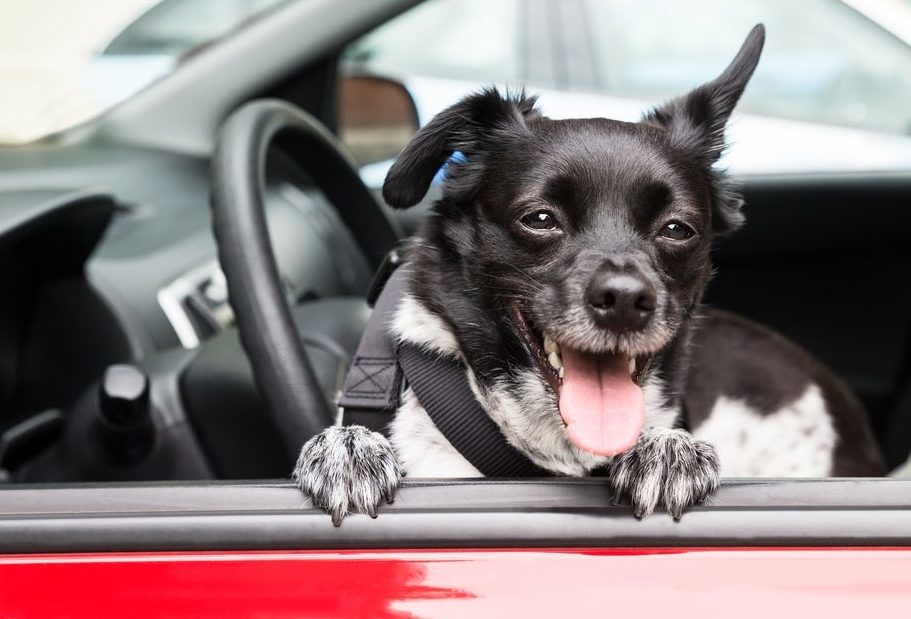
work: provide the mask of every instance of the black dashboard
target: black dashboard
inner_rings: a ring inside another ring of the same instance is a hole
[[[113,325],[112,315],[106,303],[85,279],[83,267],[114,216],[116,206],[110,195],[99,191],[31,190],[4,193],[0,218],[0,284],[3,302],[0,306],[0,409],[5,413],[0,420],[1,427],[17,422],[23,414],[62,405],[73,400],[106,364],[129,357],[122,330]]]
[[[0,231],[16,228],[24,212],[46,210],[58,212],[54,226],[32,226],[14,235],[0,233],[0,252],[7,247],[9,256],[21,256],[21,237],[30,239],[29,265],[4,270],[0,296],[22,302],[0,304],[0,343],[5,353],[0,372],[0,429],[45,408],[66,407],[108,364],[139,360],[176,348],[193,348],[228,328],[233,320],[210,229],[208,161],[202,158],[120,146],[35,145],[0,151]],[[372,274],[370,266],[332,206],[279,151],[271,155],[266,174],[270,233],[289,300],[296,303],[348,296],[364,298]],[[69,236],[81,238],[81,254],[63,251]],[[46,285],[48,264],[62,265],[53,286]],[[36,315],[38,299],[47,310]]]

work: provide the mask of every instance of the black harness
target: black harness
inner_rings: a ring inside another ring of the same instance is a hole
[[[387,425],[398,408],[406,387],[410,387],[420,404],[443,435],[463,457],[486,477],[544,477],[552,474],[536,465],[508,442],[496,424],[483,409],[470,388],[464,364],[455,359],[440,356],[413,344],[396,342],[388,330],[407,283],[408,266],[397,267],[396,255],[391,254],[378,274],[367,301],[375,299],[373,312],[347,375],[339,402],[345,425],[362,425],[376,431],[385,432]]]

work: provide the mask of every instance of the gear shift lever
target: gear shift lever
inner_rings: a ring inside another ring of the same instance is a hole
[[[135,366],[127,365],[114,365],[107,368],[99,386],[95,428],[95,436],[99,450],[99,455],[114,464],[124,466],[138,461],[150,451],[155,439],[155,428],[150,412],[149,380],[147,376]]]

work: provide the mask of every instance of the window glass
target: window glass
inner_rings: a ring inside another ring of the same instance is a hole
[[[519,0],[435,0],[419,6],[360,40],[348,48],[342,63],[346,72],[365,71],[408,76],[412,75],[487,81],[514,81],[525,77],[522,66]]]
[[[394,19],[350,46],[343,56],[342,73],[381,75],[401,81],[413,97],[421,124],[472,90],[495,82],[500,88],[526,86],[538,95],[543,113],[553,118],[606,117],[635,122],[648,109],[713,78],[728,64],[754,24],[765,23],[768,34],[763,57],[728,130],[731,146],[720,163],[739,174],[861,172],[911,170],[911,2],[883,0],[686,0],[655,0],[645,3],[634,0],[431,0]],[[372,186],[381,184],[389,161],[364,166],[364,180]]]
[[[747,31],[759,21],[767,26],[768,38],[765,54],[741,103],[740,111],[776,117],[906,134],[911,130],[911,48],[868,17],[838,0],[749,0],[745,1],[713,0],[688,1],[658,0],[643,3],[632,0],[585,0],[597,71],[596,89],[604,92],[653,100],[674,96],[720,71]]]
[[[159,79],[177,70],[180,63],[288,0],[78,0],[30,0],[0,2],[0,83],[4,94],[0,101],[0,144],[27,143],[94,118]]]

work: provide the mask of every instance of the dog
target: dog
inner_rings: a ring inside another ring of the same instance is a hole
[[[636,517],[646,517],[661,504],[674,519],[715,490],[720,476],[861,476],[882,474],[883,464],[861,405],[832,373],[801,349],[769,330],[736,316],[703,308],[700,302],[711,273],[710,248],[713,237],[730,233],[743,224],[742,200],[715,164],[725,148],[725,127],[758,62],[766,34],[757,24],[730,65],[717,78],[647,113],[637,124],[604,119],[551,120],[540,115],[534,97],[488,89],[464,98],[421,128],[390,169],[382,191],[389,205],[404,209],[420,202],[441,166],[448,161],[441,198],[408,251],[409,282],[390,327],[396,339],[463,362],[475,397],[509,442],[536,465],[556,475],[583,476],[605,469],[614,496],[629,499]],[[390,439],[359,426],[331,427],[305,444],[292,477],[315,505],[329,512],[337,525],[350,510],[375,515],[383,500],[391,501],[403,472],[413,477],[476,477],[481,473],[448,442],[409,388],[390,425]],[[679,426],[685,416],[691,430]]]

